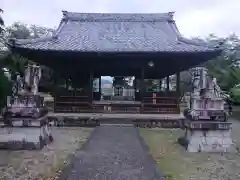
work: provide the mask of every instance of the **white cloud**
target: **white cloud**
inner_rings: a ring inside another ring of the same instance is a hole
[[[234,32],[240,35],[240,22],[238,19],[237,15],[240,10],[240,1],[236,0],[233,0],[229,1],[220,1],[221,3],[214,4],[216,5],[212,7],[201,8],[203,9],[194,10],[190,11],[185,14],[180,15],[177,22],[178,23],[180,28],[184,33],[186,35],[194,36],[201,35],[206,35],[210,33],[212,33],[216,34],[220,36],[225,36],[229,34]]]
[[[186,36],[207,36],[210,32],[220,36],[227,36],[230,32],[234,32],[238,35],[240,35],[240,21],[238,20],[238,16],[240,9],[240,0],[200,0],[202,1],[194,0],[170,0],[166,1],[156,0],[102,0],[48,0],[43,0],[39,1],[33,0],[1,0],[1,8],[4,9],[4,18],[7,24],[11,24],[16,21],[20,21],[29,24],[34,24],[52,27],[56,27],[60,21],[62,15],[60,10],[65,10],[79,12],[104,12],[139,13],[154,13],[174,11],[176,12],[176,21],[182,34]]]

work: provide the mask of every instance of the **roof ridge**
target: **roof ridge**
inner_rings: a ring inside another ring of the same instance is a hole
[[[218,44],[213,46],[213,45],[210,44],[204,41],[197,40],[191,39],[186,38],[182,36],[179,36],[178,39],[180,42],[184,42],[183,43],[192,45],[201,47],[205,47],[213,49],[217,49],[221,50],[222,49],[221,47],[221,43]]]
[[[207,43],[202,42],[186,38],[182,36],[180,36],[179,35],[178,40],[184,43],[193,45],[198,46],[208,46]]]
[[[116,21],[141,22],[146,22],[151,21],[149,22],[156,21],[174,21],[173,16],[174,18],[174,12],[162,13],[82,13],[74,12],[62,11],[63,15],[63,20],[80,21],[104,21],[112,21],[116,22]]]

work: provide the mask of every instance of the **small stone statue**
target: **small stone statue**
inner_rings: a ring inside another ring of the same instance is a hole
[[[41,75],[41,67],[40,66],[36,66],[34,67],[33,80],[33,92],[35,95],[38,91],[38,86],[40,81]]]
[[[39,66],[33,65],[29,65],[25,71],[25,87],[29,87],[30,88],[30,92],[34,93],[32,94],[37,94],[38,90],[38,86],[41,76],[41,67]]]
[[[200,92],[201,88],[200,90],[200,81],[201,79],[200,74],[200,70],[199,68],[195,68],[191,70],[192,72],[193,77],[192,78],[192,96],[199,96]]]
[[[17,76],[17,83],[18,89],[17,87],[18,91],[18,92],[22,92],[24,89],[24,82],[22,81],[24,81],[22,77],[21,77],[19,73]]]

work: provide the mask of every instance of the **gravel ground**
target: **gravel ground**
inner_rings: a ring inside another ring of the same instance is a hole
[[[132,127],[108,126],[101,126],[96,128],[85,145],[83,149],[82,149],[76,153],[76,157],[72,164],[72,169],[65,173],[66,178],[60,178],[62,179],[73,180],[77,179],[78,180],[160,180],[160,174],[161,173],[157,174],[156,169],[156,165],[151,157],[147,152],[147,150],[142,141],[136,128]]]
[[[68,164],[68,159],[87,139],[90,134],[91,129],[77,128],[58,128],[54,127],[53,132],[54,142],[45,147],[41,151],[35,150],[37,151],[0,151],[0,180],[32,180],[30,179],[39,180],[46,180],[55,179],[61,171],[62,168]]]
[[[150,152],[153,156],[157,163],[159,168],[172,180],[240,180],[240,153],[209,153],[187,153],[181,146],[177,144],[176,140],[183,134],[183,130],[175,130],[153,129],[141,129],[141,134],[150,148]],[[232,136],[237,149],[240,149],[240,122],[232,120],[233,123]]]

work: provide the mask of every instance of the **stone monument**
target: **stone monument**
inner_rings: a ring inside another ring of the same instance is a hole
[[[48,110],[44,107],[43,98],[38,93],[38,86],[41,76],[41,67],[34,65],[28,65],[25,71],[24,78],[21,78],[20,75],[17,75],[16,80],[13,84],[12,92],[12,96],[7,96],[7,103],[5,111],[3,113],[5,126],[12,127],[18,126],[31,127],[40,127],[39,139],[39,143],[41,148],[45,145],[53,140],[50,125],[47,116]],[[28,139],[24,136],[31,136],[31,134],[26,135],[21,135]]]
[[[191,70],[192,74],[192,90],[190,98],[190,109],[187,109],[183,112],[186,118],[184,122],[185,135],[181,138],[179,138],[179,142],[185,146],[188,152],[229,152],[234,150],[233,144],[231,136],[231,123],[227,122],[227,118],[228,114],[224,110],[224,104],[225,102],[215,78],[209,76],[206,68],[198,67]]]

